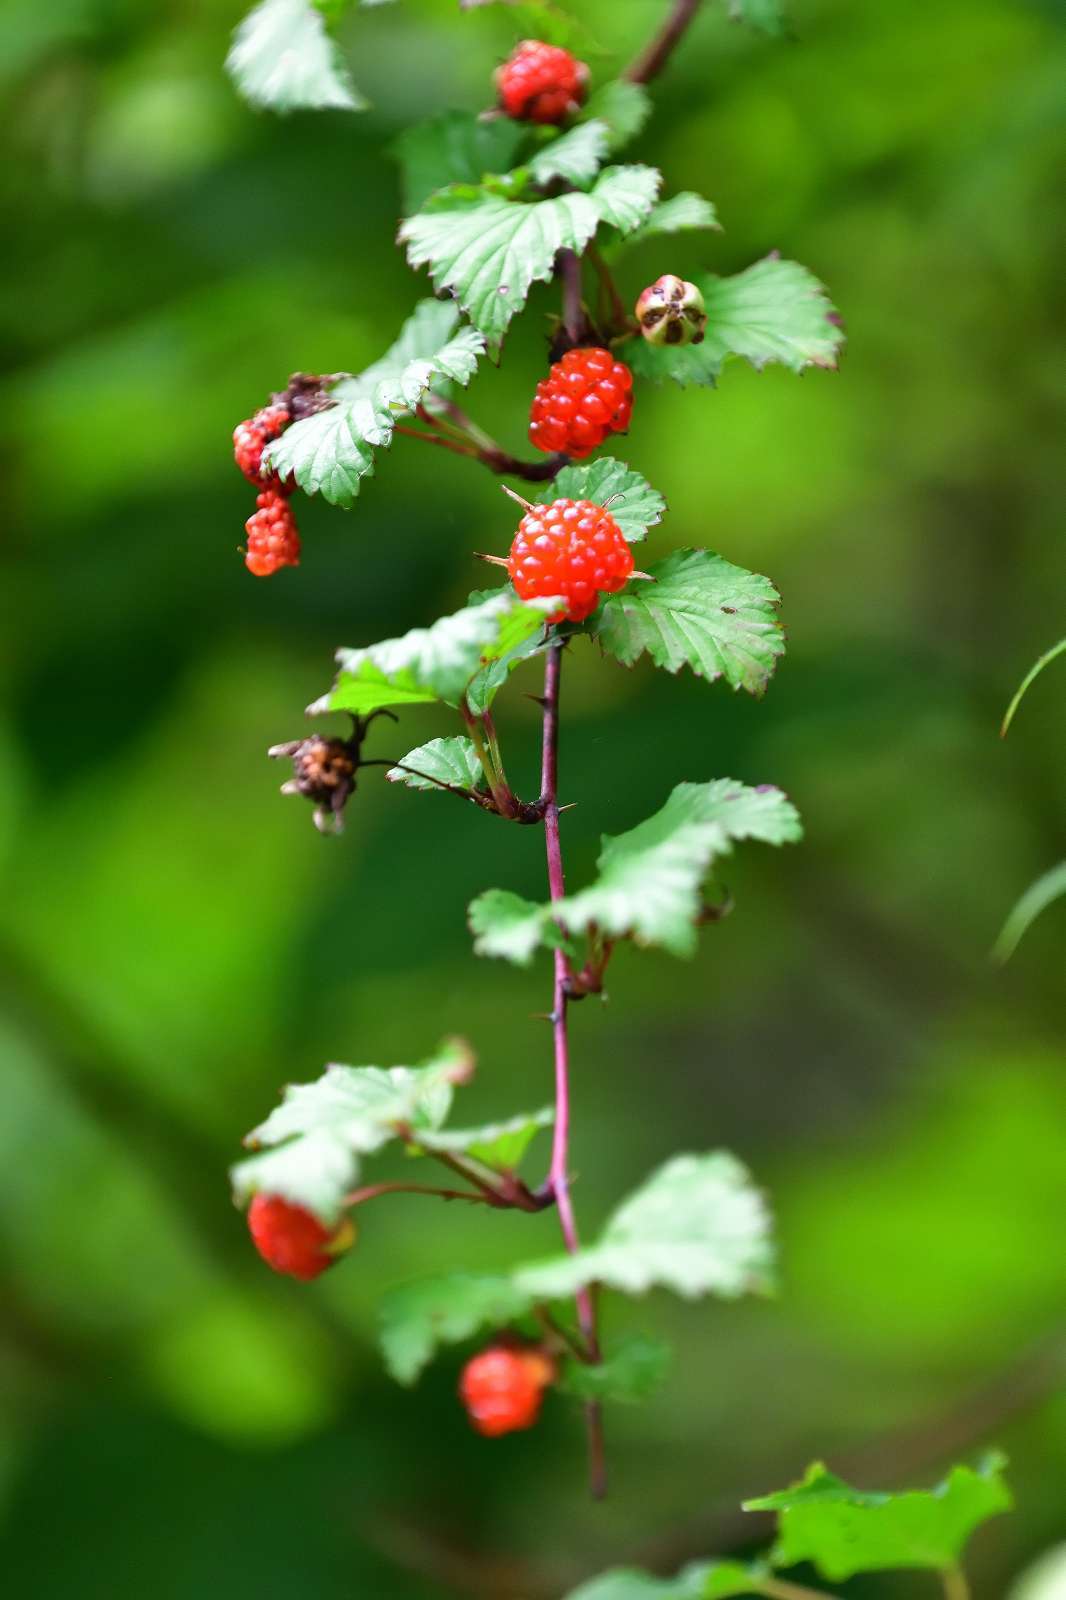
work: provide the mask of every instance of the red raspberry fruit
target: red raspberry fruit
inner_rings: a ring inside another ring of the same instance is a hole
[[[260,577],[270,576],[282,567],[299,565],[301,542],[292,509],[284,493],[275,489],[265,489],[257,497],[257,511],[246,521],[247,545],[245,563],[249,571]]]
[[[558,499],[549,505],[531,507],[522,519],[512,545],[507,567],[516,592],[523,599],[562,596],[568,606],[548,618],[549,622],[584,620],[598,606],[600,593],[614,593],[623,588],[634,568],[632,552],[615,520],[606,509],[588,500]]]
[[[464,1367],[459,1386],[460,1397],[475,1429],[485,1437],[495,1437],[531,1427],[538,1418],[545,1387],[551,1383],[555,1375],[551,1360],[537,1349],[514,1349],[503,1346],[493,1346],[473,1357]]]
[[[332,1231],[309,1211],[276,1195],[258,1194],[252,1200],[248,1213],[248,1226],[257,1251],[272,1269],[303,1281],[311,1281],[331,1266],[355,1243],[355,1228],[347,1218]]]
[[[538,384],[531,410],[529,437],[534,446],[548,453],[560,451],[579,459],[588,456],[610,433],[627,430],[632,410],[632,375],[626,365],[613,359],[609,351],[599,347],[574,348],[551,367],[548,377]]]
[[[281,481],[274,472],[262,472],[262,455],[267,444],[278,437],[292,420],[289,409],[281,404],[261,408],[254,417],[238,424],[233,434],[234,456],[239,469],[250,481],[259,486],[281,488]]]
[[[507,61],[497,70],[496,81],[501,109],[511,118],[545,124],[557,124],[576,111],[584,101],[589,73],[588,67],[564,49],[538,40],[525,40],[518,44]]]

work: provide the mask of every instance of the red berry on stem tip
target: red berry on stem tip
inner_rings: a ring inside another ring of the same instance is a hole
[[[493,1346],[473,1357],[464,1367],[459,1386],[460,1397],[476,1430],[489,1438],[532,1427],[538,1417],[545,1387],[551,1383],[555,1375],[553,1364],[543,1352],[537,1349],[514,1349],[503,1346]]]
[[[548,453],[560,451],[579,459],[588,456],[611,433],[627,430],[632,412],[632,376],[626,364],[615,360],[609,351],[600,347],[583,347],[571,350],[552,366],[547,378],[538,383],[531,411],[529,438],[535,447]]]
[[[355,1241],[354,1225],[346,1219],[335,1229],[328,1228],[311,1212],[276,1195],[256,1194],[251,1203],[247,1220],[252,1239],[260,1255],[277,1272],[292,1276],[302,1281],[310,1281],[332,1266]]]
[[[249,571],[260,577],[270,576],[284,566],[298,566],[301,546],[299,534],[291,506],[281,490],[265,489],[257,497],[257,511],[246,521],[247,545],[245,563]]]
[[[557,124],[579,109],[584,100],[589,75],[587,66],[562,48],[538,40],[525,40],[518,44],[506,62],[497,70],[496,81],[501,109],[511,118],[545,124]]]
[[[531,507],[519,524],[507,565],[515,590],[521,599],[563,597],[567,605],[547,620],[581,622],[595,610],[601,593],[614,593],[624,587],[634,568],[632,552],[615,520],[606,509],[588,500],[558,499],[549,505]]]
[[[252,418],[239,423],[233,434],[234,456],[239,469],[253,483],[262,487],[282,488],[281,479],[268,469],[264,474],[262,468],[262,456],[267,444],[277,438],[292,421],[289,409],[282,405],[272,405],[261,409]],[[287,493],[293,487],[291,478],[285,488]]]

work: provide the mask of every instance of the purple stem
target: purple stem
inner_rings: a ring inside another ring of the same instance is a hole
[[[556,1202],[561,1230],[567,1251],[573,1255],[579,1248],[579,1236],[570,1193],[568,1172],[570,1117],[568,1014],[569,963],[564,950],[555,950],[552,1017],[555,1066],[555,1121],[548,1183]],[[548,649],[545,663],[541,799],[544,809],[544,825],[550,898],[554,903],[566,894],[559,827],[558,774],[559,701],[562,645],[556,644]],[[602,1498],[607,1490],[601,1406],[589,1401],[584,1408],[589,1444],[591,1490],[594,1498]],[[579,1325],[592,1363],[600,1359],[595,1301],[587,1285],[575,1293]]]

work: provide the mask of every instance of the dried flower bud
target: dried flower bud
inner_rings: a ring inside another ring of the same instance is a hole
[[[643,336],[650,344],[672,346],[701,343],[704,338],[707,318],[703,296],[695,284],[668,273],[643,290],[636,304],[635,313]]]

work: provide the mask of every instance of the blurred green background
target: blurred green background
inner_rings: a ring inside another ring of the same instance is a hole
[[[1049,910],[1002,972],[986,953],[1017,893],[1063,854],[1066,778],[1062,683],[1049,671],[1000,745],[997,718],[1025,667],[1063,631],[1061,181],[1066,148],[1066,20],[1060,5],[1019,0],[797,0],[795,41],[751,37],[709,4],[655,93],[657,112],[634,151],[718,202],[723,235],[646,244],[625,265],[627,296],[664,270],[736,270],[778,247],[828,282],[851,340],[839,375],[729,368],[717,393],[642,392],[623,452],[671,501],[648,549],[703,543],[778,582],[791,648],[764,702],[570,653],[561,771],[571,882],[590,868],[599,835],[637,822],[683,777],[780,782],[806,816],[803,847],[738,854],[727,875],[738,910],[706,933],[694,964],[620,954],[608,1004],[575,1010],[577,1202],[586,1228],[677,1147],[733,1147],[767,1185],[779,1219],[784,1280],[778,1301],[689,1306],[663,1298],[609,1315],[677,1342],[675,1374],[652,1404],[609,1417],[614,1495],[599,1509],[586,1502],[580,1417],[553,1398],[536,1433],[489,1444],[470,1433],[455,1400],[456,1351],[410,1393],[385,1380],[373,1342],[381,1291],[422,1271],[506,1263],[553,1240],[553,1220],[452,1210],[405,1197],[367,1209],[359,1254],[309,1289],[266,1272],[228,1200],[225,1165],[286,1080],[315,1076],[324,1061],[414,1062],[449,1030],[469,1035],[482,1059],[468,1118],[540,1104],[548,1095],[547,966],[522,973],[471,956],[463,905],[490,883],[541,894],[540,838],[368,774],[341,840],[320,839],[263,752],[304,728],[301,708],[328,684],[332,651],[424,623],[485,581],[472,549],[506,550],[514,519],[491,476],[400,439],[350,514],[303,501],[304,565],[267,583],[251,580],[237,554],[252,497],[231,462],[230,431],[294,370],[357,369],[379,354],[425,288],[393,249],[399,184],[386,147],[409,122],[452,104],[476,108],[517,31],[513,12],[421,0],[354,15],[341,35],[371,112],[259,116],[239,102],[221,70],[238,0],[8,0],[3,20],[6,420],[2,753],[0,1498],[12,1595],[257,1600],[548,1600],[599,1567],[629,1558],[671,1564],[744,1537],[732,1513],[741,1496],[781,1486],[817,1454],[870,1485],[932,1481],[949,1457],[994,1441],[1009,1450],[1020,1509],[981,1533],[973,1557],[977,1596],[1001,1596],[1025,1562],[1065,1532],[1066,1400],[1054,1381],[1064,1321],[1063,909]],[[470,409],[518,450],[553,298],[546,289],[470,394]],[[662,14],[661,0],[572,0],[601,49],[588,54],[598,79],[619,71]],[[537,723],[519,677],[500,707],[511,776],[535,789]],[[375,730],[375,754],[393,755],[452,727],[432,711]],[[848,1596],[933,1595],[922,1576],[852,1584]]]

